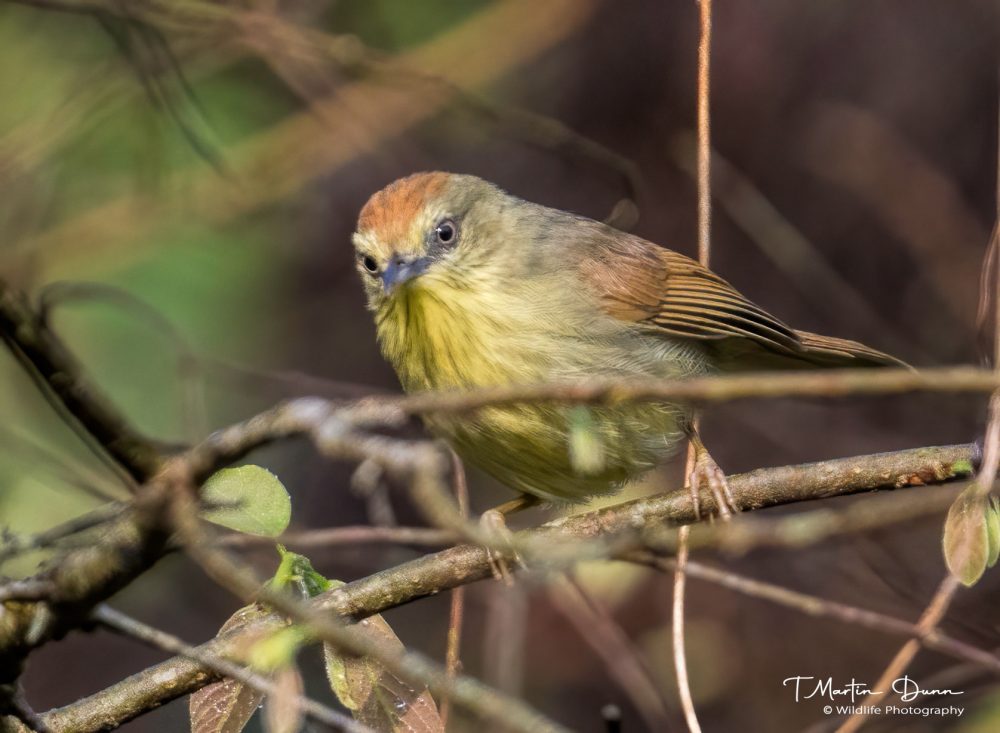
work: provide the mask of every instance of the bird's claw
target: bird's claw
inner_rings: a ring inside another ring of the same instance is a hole
[[[705,448],[701,445],[700,449],[696,449],[694,465],[690,474],[688,483],[696,521],[701,518],[699,490],[704,486],[709,489],[714,499],[718,516],[726,521],[739,511],[724,473]]]
[[[513,577],[510,566],[509,560],[522,569],[526,568],[523,559],[514,547],[513,534],[507,526],[504,513],[498,509],[492,509],[481,514],[480,525],[489,542],[487,550],[490,567],[494,578],[502,581],[508,586],[513,585]]]

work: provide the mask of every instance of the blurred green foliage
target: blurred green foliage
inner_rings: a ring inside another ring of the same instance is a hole
[[[463,20],[490,4],[489,0],[423,0],[417,3],[410,0],[367,0],[363,2],[343,2],[333,5],[329,24],[331,28],[350,28],[367,42],[376,47],[389,51],[403,51],[431,38],[450,26]]]
[[[0,264],[20,277],[17,286],[36,293],[50,282],[67,280],[95,282],[124,290],[148,304],[172,324],[194,352],[237,361],[281,360],[281,353],[268,349],[274,304],[284,285],[287,260],[280,233],[294,226],[284,211],[265,212],[227,226],[181,217],[135,248],[101,249],[92,257],[75,255],[71,269],[57,261],[38,266],[30,245],[21,241],[124,195],[161,196],[161,184],[172,171],[206,165],[169,114],[151,103],[133,69],[96,21],[9,5],[0,11],[0,178],[6,170],[17,185],[6,185],[0,217],[8,236],[0,245]],[[96,299],[57,306],[52,321],[96,381],[143,431],[169,441],[196,439],[212,427],[200,415],[234,417],[246,411],[240,395],[200,390],[198,374],[180,374],[178,346],[143,311]],[[244,62],[227,67],[194,67],[188,73],[193,95],[188,95],[176,78],[166,78],[181,117],[194,121],[224,161],[224,148],[275,123],[296,107],[294,101],[278,82],[260,74],[255,63]],[[17,450],[0,453],[0,523],[19,533],[32,533],[74,516],[96,502],[66,482],[75,470],[52,473],[38,457]],[[51,411],[13,363],[0,361],[0,412],[5,426],[65,457],[68,464],[108,475]],[[35,558],[5,566],[4,572],[30,571]],[[110,87],[115,93],[96,103],[90,95]],[[184,393],[208,400],[208,405],[191,405]]]
[[[29,293],[58,280],[92,281],[127,290],[160,312],[195,353],[252,367],[279,367],[397,387],[378,357],[349,266],[346,221],[375,186],[418,167],[442,166],[482,173],[522,195],[576,211],[604,212],[609,192],[601,176],[510,140],[506,132],[469,115],[444,115],[340,172],[321,208],[305,201],[262,207],[240,218],[204,222],[168,182],[179,171],[225,176],[226,150],[306,110],[306,104],[261,60],[234,60],[223,53],[186,58],[183,67],[193,95],[168,75],[173,114],[151,103],[132,66],[103,29],[90,19],[3,3],[0,17],[0,271]],[[848,276],[899,329],[899,340],[930,343],[936,350],[918,363],[947,363],[970,357],[968,323],[951,321],[941,302],[974,304],[974,277],[993,212],[992,144],[995,138],[995,24],[977,16],[975,5],[909,1],[874,5],[773,3],[716,5],[718,35],[713,50],[713,125],[720,148],[817,247],[816,254]],[[692,125],[697,6],[689,3],[645,3],[627,12],[607,1],[593,20],[533,61],[502,66],[504,97],[526,108],[549,113],[640,163],[650,185],[638,233],[683,250],[694,239],[694,187],[667,152],[669,141]],[[782,677],[814,667],[842,678],[863,674],[888,658],[898,640],[859,643],[854,628],[817,626],[817,619],[781,615],[782,644],[773,643],[774,608],[694,585],[689,601],[688,660],[702,719],[719,730],[774,720]],[[144,432],[169,441],[191,440],[267,404],[244,385],[234,389],[217,370],[202,390],[199,375],[180,372],[178,347],[156,322],[136,309],[98,300],[70,302],[56,309],[53,322],[97,382]],[[10,359],[0,359],[0,524],[20,534],[44,529],[98,504],[77,481],[123,496],[123,488],[58,417]],[[884,414],[754,409],[752,419],[718,421],[713,431],[731,469],[932,442],[966,441],[979,427],[968,404],[949,398],[947,410]],[[899,562],[877,570],[912,594],[902,606],[879,604],[881,584],[845,571],[868,566],[845,546],[747,557],[740,566],[754,576],[912,617],[940,578],[939,523],[889,553]],[[354,35],[386,53],[412,50],[497,2],[483,0],[339,0],[280,4],[292,21],[321,31]],[[595,656],[536,600],[526,633],[527,693],[576,726],[596,725],[598,706],[612,697]],[[636,568],[595,564],[585,578],[643,648],[663,689],[674,689],[663,582]],[[845,312],[799,296],[743,241],[721,207],[715,236],[720,270],[794,322],[845,335],[866,336]],[[128,590],[142,615],[165,618],[191,640],[212,635],[237,602],[211,595],[176,557]],[[910,187],[908,170],[878,145],[858,156],[860,125],[823,126],[831,100],[883,120],[894,137],[924,158],[978,208],[982,237],[962,233],[975,216],[952,216]],[[156,202],[173,197],[139,242],[64,242],[57,257],[36,256],[34,239],[81,217],[123,197]],[[301,474],[280,472],[295,492],[295,509],[318,523],[354,522],[350,504],[329,499],[347,482],[332,469],[308,487]],[[446,613],[431,600],[400,611],[393,625],[407,643],[439,656]],[[35,664],[34,695],[96,676],[63,662],[75,652],[60,643]],[[453,65],[492,65],[536,23],[539,4]],[[364,548],[335,548],[319,566],[337,577],[356,577],[400,558]],[[997,729],[998,701],[992,696],[952,726],[970,732]],[[477,675],[492,664],[477,658],[482,607],[473,605],[465,663]],[[329,269],[307,250],[316,230],[338,230],[343,251],[330,246]],[[880,221],[882,209],[907,212],[906,221],[935,235],[913,247],[911,230]],[[577,453],[585,461],[601,452],[585,416],[577,424]],[[169,708],[129,724],[136,730],[172,730]],[[216,173],[174,119],[179,118],[222,162]],[[977,607],[961,613],[962,622],[995,631],[990,615]],[[836,177],[875,174],[877,196]],[[37,553],[0,568],[9,575],[28,572],[43,555]],[[347,138],[365,119],[350,119],[330,132]],[[487,506],[485,484],[473,476],[475,500]],[[317,658],[312,685],[327,694]],[[797,722],[816,718],[815,710],[798,709]],[[822,140],[810,154],[803,141]],[[421,88],[412,104],[427,104]]]
[[[286,249],[297,226],[295,211],[274,207],[224,225],[181,215],[132,246],[99,247],[92,256],[80,256],[81,243],[69,261],[33,257],[31,238],[128,195],[156,198],[175,194],[163,188],[172,173],[211,165],[189,141],[192,134],[218,157],[220,177],[225,175],[225,149],[277,124],[302,104],[260,60],[185,62],[183,80],[171,72],[160,77],[172,109],[152,103],[131,61],[101,25],[89,18],[10,5],[0,8],[0,165],[0,182],[5,168],[15,182],[0,205],[0,221],[9,236],[0,246],[0,265],[21,275],[18,285],[30,293],[62,280],[95,282],[123,290],[144,301],[171,323],[192,352],[252,365],[282,364],[275,308],[291,278],[288,269],[295,256]],[[202,388],[203,373],[182,372],[177,343],[140,311],[96,299],[57,306],[53,322],[94,379],[135,423],[149,434],[168,441],[194,440],[213,427],[246,414],[250,401],[244,394]],[[32,533],[70,518],[97,503],[65,480],[83,466],[107,478],[105,470],[53,414],[12,363],[0,363],[0,408],[7,424],[66,458],[68,471],[38,473],[39,462],[23,454],[0,454],[0,523],[19,533]],[[349,29],[371,44],[389,51],[405,49],[423,42],[489,4],[484,0],[412,3],[407,0],[333,3],[322,22],[332,31]],[[35,558],[8,565],[5,572],[26,572],[34,566]]]

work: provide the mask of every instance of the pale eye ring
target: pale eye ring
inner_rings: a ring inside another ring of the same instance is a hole
[[[377,273],[378,269],[378,264],[374,257],[370,255],[364,255],[361,260],[362,265],[366,271],[372,274]]]
[[[436,226],[434,232],[434,237],[437,242],[443,244],[451,244],[457,239],[457,226],[453,220],[445,219]]]

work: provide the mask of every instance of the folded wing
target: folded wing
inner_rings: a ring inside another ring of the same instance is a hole
[[[857,342],[794,330],[746,298],[722,278],[689,258],[641,239],[609,229],[601,232],[595,246],[581,264],[583,275],[598,295],[607,313],[617,318],[634,322],[666,336],[702,341],[721,370],[831,368],[906,366],[904,362]]]

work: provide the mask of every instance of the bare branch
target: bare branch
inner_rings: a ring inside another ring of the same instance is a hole
[[[747,595],[791,608],[811,616],[831,618],[877,631],[912,637],[908,643],[932,649],[1000,674],[1000,657],[951,637],[922,623],[914,623],[884,614],[810,595],[715,568],[699,563],[689,562],[685,570],[688,575],[717,584]],[[675,560],[641,552],[624,555],[625,559],[654,567],[668,573],[678,567]],[[889,689],[894,676],[879,681],[884,686],[873,685],[872,689]]]
[[[106,605],[95,608],[92,619],[107,627],[158,649],[190,658],[204,665],[216,673],[236,680],[264,694],[274,694],[278,687],[271,679],[221,658],[202,652],[175,636],[146,624]],[[338,729],[354,733],[373,733],[370,729],[347,716],[308,698],[298,696],[295,702],[309,717]]]
[[[270,546],[277,542],[290,547],[307,548],[365,544],[392,544],[422,546],[442,546],[454,544],[462,539],[460,535],[452,531],[420,527],[391,527],[359,525],[287,532],[276,539],[237,533],[225,535],[216,541],[218,545],[237,548],[266,545]],[[4,550],[0,549],[0,559]]]
[[[864,369],[820,370],[809,372],[768,372],[690,378],[678,380],[641,379],[590,379],[577,382],[498,387],[470,392],[428,393],[383,402],[410,414],[446,413],[453,414],[467,413],[486,406],[499,406],[523,403],[567,403],[612,404],[637,401],[654,401],[689,402],[703,405],[741,400],[786,397],[838,398],[853,395],[883,395],[913,393],[989,393],[1000,388],[1000,374],[990,370],[961,366],[913,370],[889,368],[876,370]]]
[[[64,409],[63,413],[89,433],[103,450],[125,469],[136,482],[141,483],[152,477],[158,469],[160,462],[158,453],[148,441],[133,430],[128,422],[109,401],[86,381],[76,360],[28,305],[24,298],[0,280],[0,334],[8,347],[29,373],[37,376],[43,393],[52,393]]]
[[[465,586],[459,586],[451,591],[446,654],[446,671],[450,679],[454,679],[461,669],[460,650],[464,616]],[[467,518],[469,511],[469,494],[464,465],[456,453],[451,450],[451,462],[455,495],[460,515]],[[440,711],[442,726],[446,731],[450,710],[450,698],[446,696],[440,700]]]
[[[739,508],[745,510],[873,490],[901,488],[966,477],[978,452],[972,444],[934,448],[925,448],[771,469],[764,469],[728,478]],[[308,606],[312,611],[356,620],[464,584],[492,577],[486,549],[464,545],[422,557],[349,584],[315,598]],[[641,545],[641,530],[694,521],[688,490],[682,489],[563,519],[517,534],[518,538],[555,547],[568,541],[618,538],[623,552],[627,544]],[[149,709],[206,685],[216,678],[210,671],[186,658],[176,658],[145,670],[105,690],[48,714],[54,722],[67,715],[78,721],[93,721],[74,730],[97,731],[114,711],[134,716],[136,710]],[[237,637],[225,636],[197,647],[222,657]],[[258,633],[283,622],[278,617],[251,626],[242,633]],[[708,511],[714,506],[708,491],[701,499]],[[170,679],[169,689],[152,681]],[[561,560],[569,564],[578,554]]]
[[[188,552],[214,580],[246,600],[255,599],[278,611],[284,617],[304,627],[313,639],[331,644],[341,652],[371,659],[405,681],[426,686],[433,693],[447,696],[495,728],[523,733],[569,733],[567,729],[543,715],[521,700],[493,689],[469,676],[450,676],[445,668],[423,655],[410,651],[381,637],[362,634],[339,617],[289,594],[261,585],[254,572],[207,542],[193,505],[185,495],[179,494],[173,508],[174,522]],[[244,629],[248,632],[256,625],[251,622]]]
[[[825,507],[778,518],[767,518],[751,512],[737,522],[692,525],[688,543],[691,548],[715,548],[725,553],[739,555],[760,547],[800,548],[845,534],[864,532],[891,525],[904,523],[930,515],[945,512],[966,483],[919,492],[921,496],[902,503],[892,492],[869,496],[841,509]],[[648,546],[660,553],[673,553],[679,545],[678,533],[671,529],[665,528],[648,533],[645,540]]]
[[[617,680],[620,689],[633,701],[649,731],[665,731],[671,728],[669,712],[658,686],[640,651],[602,603],[588,594],[578,581],[569,573],[559,578],[548,587],[548,598],[576,630],[581,640],[592,648],[607,667],[611,676]]]

